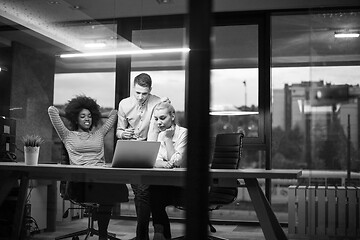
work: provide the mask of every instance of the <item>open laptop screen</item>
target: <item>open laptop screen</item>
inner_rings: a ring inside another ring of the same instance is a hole
[[[153,168],[156,160],[160,145],[160,142],[148,141],[141,141],[121,140],[117,140],[116,146],[113,157],[112,162],[112,167],[121,168]]]

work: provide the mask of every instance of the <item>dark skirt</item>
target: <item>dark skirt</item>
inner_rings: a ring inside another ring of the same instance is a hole
[[[123,202],[128,202],[129,191],[125,184],[104,183],[88,182],[68,182],[66,191],[69,198],[77,202],[90,202],[104,204],[111,204]]]

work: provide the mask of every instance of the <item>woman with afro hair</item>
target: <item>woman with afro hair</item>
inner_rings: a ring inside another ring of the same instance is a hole
[[[100,107],[94,99],[83,95],[79,95],[69,100],[65,107],[65,111],[61,111],[52,105],[48,109],[48,113],[53,126],[64,145],[69,157],[69,163],[72,165],[95,166],[102,166],[105,164],[104,149],[104,137],[115,124],[117,117],[117,111],[113,110],[106,114],[100,113]],[[79,202],[94,202],[100,204],[96,216],[98,220],[99,236],[99,240],[107,239],[107,230],[111,215],[112,208],[116,202],[128,202],[128,190],[125,184],[115,184],[76,182],[71,182],[71,198]],[[70,122],[70,129],[67,128],[61,118],[64,117]],[[107,117],[106,121],[99,128],[95,128],[100,124],[102,117]]]

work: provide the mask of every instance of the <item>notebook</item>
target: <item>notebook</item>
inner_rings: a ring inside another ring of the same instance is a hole
[[[117,168],[153,168],[156,160],[160,145],[160,142],[148,141],[141,141],[121,140],[117,140],[117,141],[112,161],[112,167]]]

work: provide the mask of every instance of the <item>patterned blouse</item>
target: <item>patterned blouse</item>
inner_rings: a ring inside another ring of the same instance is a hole
[[[48,107],[48,113],[51,121],[62,142],[63,142],[68,153],[69,154],[70,164],[77,165],[102,165],[105,163],[104,150],[104,137],[109,131],[115,123],[117,119],[117,111],[113,109],[110,113],[109,117],[103,125],[99,128],[95,130],[89,132],[85,132],[71,131],[65,126],[59,114],[59,110],[53,106]]]

